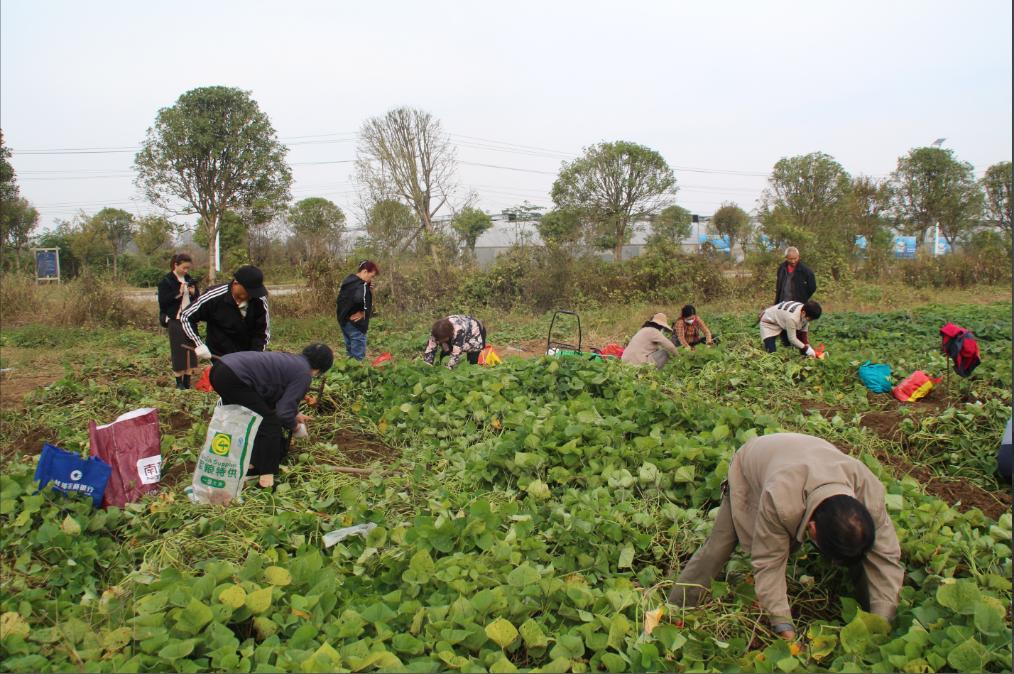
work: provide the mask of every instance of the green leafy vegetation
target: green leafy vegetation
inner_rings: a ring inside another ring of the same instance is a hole
[[[214,397],[165,387],[167,348],[161,334],[78,331],[4,331],[4,348],[73,349],[74,370],[27,398],[33,414],[3,410],[4,468],[0,483],[0,625],[0,668],[5,670],[172,671],[664,671],[709,669],[759,671],[1009,671],[1011,666],[1011,513],[992,474],[994,452],[1010,409],[1011,346],[1010,303],[986,306],[938,306],[876,314],[828,313],[816,325],[811,339],[828,345],[827,360],[801,360],[795,352],[761,353],[753,314],[706,316],[722,345],[682,354],[661,372],[605,361],[513,357],[497,368],[431,368],[417,361],[419,336],[371,331],[371,338],[395,353],[395,364],[376,369],[341,358],[330,373],[308,440],[294,445],[276,492],[246,489],[243,503],[224,508],[192,505],[184,496]],[[801,638],[792,644],[772,636],[756,603],[748,559],[737,553],[703,606],[689,611],[667,611],[650,635],[644,635],[645,614],[663,604],[674,575],[707,536],[730,458],[750,436],[791,429],[823,436],[865,461],[884,481],[908,572],[894,624],[859,610],[846,577],[805,546],[789,560],[789,592]],[[165,490],[127,508],[95,511],[86,500],[33,491],[36,434],[71,450],[87,447],[86,424],[147,404],[162,410]],[[855,370],[866,359],[892,364],[897,379],[918,368],[940,376],[946,366],[936,331],[948,319],[976,330],[984,361],[970,380],[944,380],[928,401],[906,406],[863,389]],[[493,342],[534,339],[544,327],[505,320]],[[282,347],[294,348],[317,329],[312,321],[281,322]],[[326,548],[321,537],[336,528],[370,522],[377,528]],[[369,476],[337,472],[335,466],[371,466]],[[590,316],[594,335],[610,316]],[[933,480],[955,490],[943,501]],[[89,343],[109,348],[81,358]]]

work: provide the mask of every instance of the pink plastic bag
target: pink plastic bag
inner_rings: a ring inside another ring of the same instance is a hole
[[[112,423],[99,426],[93,422],[89,422],[90,455],[98,457],[110,465],[112,470],[102,501],[102,507],[116,506],[121,507],[128,503],[139,500],[144,494],[158,490],[161,471],[160,431],[157,411],[152,408],[143,408],[123,414]]]

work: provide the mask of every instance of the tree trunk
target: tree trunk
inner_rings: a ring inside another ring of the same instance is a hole
[[[618,262],[622,261],[622,251],[624,244],[624,237],[626,226],[622,223],[616,225],[615,230],[614,261]]]
[[[118,256],[114,250],[113,257],[113,278],[118,280]]]
[[[215,263],[216,257],[216,250],[218,227],[218,219],[217,214],[213,214],[207,219],[208,225],[208,242],[209,268],[207,280],[207,286],[214,284],[216,280],[216,267]]]

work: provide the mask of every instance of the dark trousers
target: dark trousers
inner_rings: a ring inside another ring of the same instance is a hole
[[[792,345],[788,338],[786,331],[783,330],[778,337],[768,337],[763,340],[765,351],[769,353],[775,353],[777,346],[775,341],[779,338],[784,346],[791,347]],[[797,337],[805,344],[807,343],[807,339],[802,336],[806,333],[797,332]],[[806,348],[800,349],[801,353],[806,353]]]
[[[210,374],[210,381],[213,388],[221,397],[223,404],[238,404],[264,417],[254,440],[249,474],[254,475],[277,474],[280,462],[287,450],[287,443],[283,442],[282,425],[273,408],[251,387],[245,383],[227,366],[217,360],[213,365]]]

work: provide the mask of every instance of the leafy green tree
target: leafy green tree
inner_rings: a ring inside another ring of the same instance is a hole
[[[20,271],[21,261],[21,254],[38,222],[38,213],[27,201],[21,198],[14,168],[9,159],[12,155],[10,149],[5,146],[3,133],[0,129],[0,248],[13,248],[16,268]]]
[[[713,214],[711,224],[720,236],[728,237],[730,250],[731,253],[737,241],[743,241],[749,236],[751,229],[750,219],[747,212],[734,203],[726,202]]]
[[[118,261],[133,237],[136,229],[136,224],[132,214],[121,209],[107,207],[101,210],[93,216],[92,221],[97,230],[103,234],[106,240],[113,259],[113,276],[118,278]]]
[[[368,210],[365,224],[368,236],[372,244],[381,252],[392,253],[399,249],[407,247],[411,242],[419,227],[417,218],[412,209],[399,201],[387,199],[373,204]]]
[[[629,241],[637,220],[648,218],[668,204],[676,190],[676,180],[671,169],[659,153],[642,145],[623,141],[601,143],[587,148],[582,156],[571,162],[564,164],[552,189],[552,197],[557,208],[572,209],[580,212],[597,227],[596,245],[604,249],[612,248],[615,260],[621,260],[623,246]]]
[[[306,259],[320,257],[322,252],[332,259],[338,255],[345,227],[346,217],[343,211],[328,199],[317,197],[302,199],[289,209],[288,218]]]
[[[155,215],[149,215],[138,219],[133,238],[135,244],[142,255],[149,259],[158,252],[166,249],[172,244],[173,238],[178,229],[176,224],[164,217]]]
[[[6,200],[0,204],[0,243],[5,248],[13,249],[16,269],[20,271],[22,252],[29,242],[32,234],[38,225],[39,217],[38,211],[24,198],[17,197],[11,200]]]
[[[985,194],[986,211],[988,216],[999,226],[1004,233],[1009,244],[1012,238],[1012,184],[1012,164],[1009,160],[991,165],[987,170],[982,180],[982,184]]]
[[[2,129],[0,129],[0,204],[12,202],[19,197],[19,188],[16,181],[16,173],[9,159],[12,155],[11,150],[5,145]]]
[[[215,259],[215,241],[223,215],[229,210],[238,211],[251,207],[257,199],[276,204],[288,202],[292,178],[285,157],[287,149],[278,139],[269,119],[247,92],[234,88],[213,86],[194,89],[183,94],[174,105],[159,111],[153,127],[149,128],[142,149],[135,157],[136,183],[153,202],[170,209],[179,202],[186,204],[186,212],[197,213],[206,231],[209,260]],[[215,281],[215,268],[211,263],[208,280]]]
[[[851,188],[846,208],[846,216],[858,235],[864,236],[867,244],[867,258],[875,267],[884,266],[893,248],[893,237],[889,215],[892,197],[891,187],[888,181],[865,176],[855,176],[851,182]]]
[[[576,209],[558,208],[545,213],[537,223],[537,229],[542,240],[545,244],[552,246],[572,245],[580,242],[583,237],[585,228],[580,214]]]
[[[982,189],[974,177],[974,170],[971,164],[957,160],[951,150],[938,147],[913,148],[906,156],[899,158],[896,169],[892,176],[895,209],[900,217],[903,231],[917,236],[922,243],[928,229],[939,226],[940,232],[951,246],[970,232],[977,223],[982,211],[983,201]]]
[[[805,256],[808,260],[818,260],[828,268],[836,280],[847,269],[855,250],[855,228],[847,221],[846,210],[851,188],[851,177],[835,159],[821,151],[808,154],[780,159],[775,165],[761,199],[760,219],[766,234],[779,245],[795,245],[800,247],[812,242],[813,246],[807,249]]]
[[[108,233],[102,223],[93,216],[89,217],[82,212],[77,215],[68,225],[70,236],[70,245],[72,253],[80,262],[82,270],[101,264],[108,264],[109,258],[113,256],[113,250],[109,238]]]
[[[651,219],[651,234],[646,243],[650,246],[656,246],[662,242],[679,246],[684,239],[690,235],[692,227],[692,215],[690,211],[677,205],[672,205],[663,209]]]
[[[461,210],[454,218],[451,223],[451,227],[461,238],[469,252],[473,254],[478,238],[492,227],[492,217],[479,209],[468,207]]]
[[[508,217],[508,222],[519,222],[536,221],[540,220],[543,215],[544,207],[534,205],[526,200],[521,204],[506,208],[502,210],[502,214]]]

